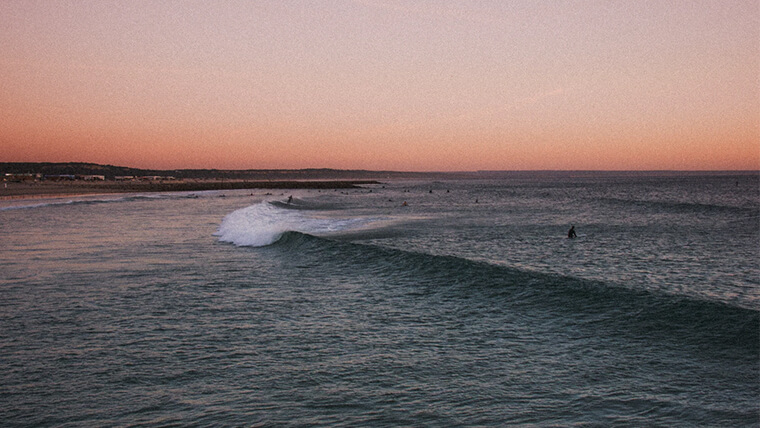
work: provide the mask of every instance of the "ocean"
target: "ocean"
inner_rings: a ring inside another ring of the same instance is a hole
[[[3,426],[622,426],[760,426],[760,173],[493,173],[470,179],[390,180],[349,190],[250,190],[111,195],[0,201],[0,420]],[[578,237],[566,237],[572,225]]]

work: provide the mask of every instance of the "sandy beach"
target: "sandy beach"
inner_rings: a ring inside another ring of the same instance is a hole
[[[49,181],[35,182],[4,182],[0,187],[0,200],[11,199],[54,197],[77,195],[124,193],[223,190],[244,189],[346,189],[355,188],[364,184],[377,184],[378,182],[370,180],[312,180],[300,181],[296,180],[278,181],[233,181],[211,180],[180,180],[174,181],[81,181],[53,182]]]

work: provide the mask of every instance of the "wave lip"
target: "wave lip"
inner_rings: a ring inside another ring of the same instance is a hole
[[[320,236],[365,228],[387,219],[377,218],[350,217],[346,218],[315,217],[307,215],[303,210],[283,208],[271,202],[264,201],[235,211],[227,215],[222,221],[217,231],[214,235],[219,237],[219,241],[232,243],[238,246],[247,246],[258,247],[270,245],[276,242],[287,232],[297,232]]]

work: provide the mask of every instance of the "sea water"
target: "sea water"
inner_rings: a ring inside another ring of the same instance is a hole
[[[482,179],[389,181],[350,190],[241,191],[98,196],[0,202],[0,420],[3,426],[522,426],[758,426],[760,419],[760,178],[758,173],[732,174],[485,174]],[[566,238],[572,224],[579,237]]]

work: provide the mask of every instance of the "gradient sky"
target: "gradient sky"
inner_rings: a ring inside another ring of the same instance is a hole
[[[425,171],[558,169],[641,170],[760,169],[760,0],[651,1],[417,0],[239,0],[219,1],[3,0],[0,11],[0,161],[82,161],[148,168],[324,168]]]

